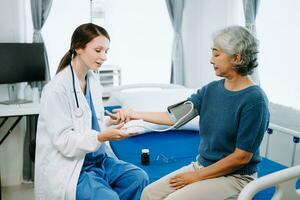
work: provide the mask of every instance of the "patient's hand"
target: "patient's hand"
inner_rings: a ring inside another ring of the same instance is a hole
[[[197,172],[185,172],[174,176],[170,178],[169,182],[170,186],[177,190],[183,188],[185,186],[195,182],[199,181],[199,178]]]
[[[110,116],[111,120],[114,120],[116,124],[117,123],[127,122],[133,119],[134,119],[135,111],[134,111],[131,109],[114,109],[113,112],[115,113],[111,113],[107,111],[105,112]]]
[[[119,122],[116,117],[115,114],[112,113],[106,110],[105,109],[105,113],[109,116],[105,117],[104,122],[105,126],[108,127],[110,126],[119,124]]]

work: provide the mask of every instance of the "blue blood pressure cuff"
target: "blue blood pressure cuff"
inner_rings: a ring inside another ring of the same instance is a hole
[[[193,103],[190,101],[186,100],[169,106],[168,105],[167,109],[173,121],[175,122],[174,127],[177,129],[184,125],[185,124],[190,121],[198,115],[198,111],[195,109]]]

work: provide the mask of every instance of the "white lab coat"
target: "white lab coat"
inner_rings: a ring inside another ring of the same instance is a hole
[[[102,144],[97,139],[97,132],[91,129],[91,112],[84,95],[80,87],[76,74],[74,74],[75,80],[75,86],[78,98],[79,105],[83,110],[83,116],[79,118],[75,116],[76,102],[73,89],[71,70],[68,66],[51,80],[44,88],[41,99],[41,110],[38,121],[36,144],[35,173],[35,200],[62,200],[66,199],[75,200],[77,183],[86,153],[93,152],[97,150]],[[95,74],[89,71],[87,75],[89,80],[92,97],[98,121],[102,128],[105,126],[103,122],[103,109],[101,92],[102,88],[99,80]]]

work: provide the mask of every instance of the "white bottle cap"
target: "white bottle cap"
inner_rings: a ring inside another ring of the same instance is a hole
[[[142,149],[142,153],[149,153],[149,149]]]

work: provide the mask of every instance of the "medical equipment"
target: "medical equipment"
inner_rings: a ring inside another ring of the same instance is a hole
[[[176,158],[173,156],[167,156],[161,153],[159,154],[158,154],[155,160],[158,164],[167,164],[174,163],[176,162]]]
[[[141,124],[141,123],[127,126],[125,125],[126,132],[136,132],[136,127],[139,127],[147,129],[156,132],[163,132],[168,131],[174,128],[177,129],[184,125],[185,124],[190,121],[198,115],[198,113],[193,104],[191,101],[186,100],[181,102],[180,102],[170,106],[167,109],[170,114],[174,118],[175,124],[165,129],[154,129],[146,125]],[[113,119],[117,119],[115,115],[106,110],[105,109],[106,114],[107,114]]]
[[[71,71],[72,75],[72,78],[73,90],[75,98],[77,108],[75,110],[75,116],[79,118],[82,117],[83,113],[82,107],[81,109],[79,106],[78,99],[75,87],[75,81],[73,68],[71,62],[70,64]]]
[[[177,129],[184,125],[188,122],[190,121],[197,116],[198,116],[198,113],[196,109],[194,109],[194,106],[192,102],[187,100],[186,100],[173,105],[172,105],[167,108],[168,112],[176,119],[176,123],[173,126]]]

